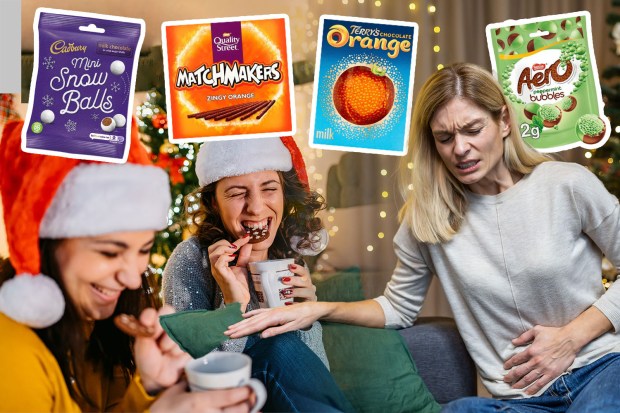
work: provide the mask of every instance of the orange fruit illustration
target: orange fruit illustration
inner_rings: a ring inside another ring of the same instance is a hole
[[[368,125],[373,124],[381,120],[389,113],[393,106],[395,93],[394,85],[391,79],[385,75],[385,71],[375,66],[371,68],[366,66],[353,66],[342,73],[335,82],[333,90],[333,99],[336,110],[345,120],[356,125]]]

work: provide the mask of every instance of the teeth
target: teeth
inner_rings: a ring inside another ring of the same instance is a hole
[[[268,228],[269,223],[269,219],[259,222],[242,222],[242,224],[246,229],[247,230],[261,230],[267,228]]]
[[[113,292],[103,289],[103,288],[93,284],[94,288],[103,294],[108,296],[113,294],[111,293]]]
[[[472,161],[467,163],[461,164],[459,164],[458,167],[460,169],[467,169],[475,165],[477,163],[474,161]]]

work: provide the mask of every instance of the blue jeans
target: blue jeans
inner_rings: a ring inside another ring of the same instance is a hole
[[[341,391],[328,370],[316,354],[292,332],[261,340],[243,351],[252,358],[252,377],[257,378],[265,384],[267,391],[267,401],[262,410],[266,412],[345,412],[354,411],[352,406]]]
[[[526,413],[542,412],[559,413],[563,412],[578,413],[615,413],[620,412],[620,353],[611,353],[592,363],[560,377],[542,394],[538,397],[504,400],[475,397],[464,398],[451,402],[443,407],[442,412],[474,412],[478,413],[493,412]]]

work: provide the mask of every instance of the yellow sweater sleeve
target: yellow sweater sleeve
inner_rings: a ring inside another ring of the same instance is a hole
[[[106,406],[106,411],[115,412],[146,412],[157,397],[148,395],[148,393],[144,390],[139,377],[137,374],[131,380],[120,401],[111,405]]]
[[[50,412],[77,413],[83,410],[71,397],[60,368],[55,358],[32,329],[11,319],[0,313],[0,394],[0,412]],[[92,399],[101,405],[96,408],[100,411],[131,412],[147,411],[155,399],[145,392],[138,375],[134,376],[127,387],[122,376],[113,378],[111,382],[104,383],[102,377],[91,370],[85,380],[85,387],[90,389]],[[104,388],[109,390],[105,392],[107,399],[103,400]],[[93,408],[84,406],[88,410]]]
[[[0,367],[0,388],[2,392],[0,399],[0,412],[66,412],[71,413],[80,411],[79,406],[71,399],[59,366],[54,357],[35,333],[28,327],[12,320],[0,313]]]

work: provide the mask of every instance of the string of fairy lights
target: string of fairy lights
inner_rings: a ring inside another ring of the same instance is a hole
[[[439,42],[439,35],[442,28],[436,23],[437,8],[434,4],[430,4],[426,1],[401,2],[403,10],[393,10],[399,16],[397,20],[408,20],[415,21],[426,17],[432,30],[431,36],[434,65],[438,71],[444,67],[439,61],[441,49]],[[326,180],[318,164],[324,165],[333,159],[332,164],[337,163],[341,153],[336,151],[334,155],[325,153],[320,149],[311,148],[307,145],[308,127],[298,131],[298,143],[306,161],[307,172],[313,186],[318,193],[325,195]],[[378,215],[378,228],[375,241],[368,241],[365,250],[369,253],[375,251],[379,242],[392,242],[386,235],[388,226],[395,226],[396,218],[390,215],[387,208],[379,208]],[[302,49],[310,55],[316,54],[318,21],[319,16],[311,11],[307,12],[308,22],[305,26],[305,38],[302,44]],[[393,196],[389,189],[393,184],[392,176],[396,173],[382,166],[377,172],[380,177],[378,181],[380,185],[374,189],[379,191],[382,198],[386,200]],[[300,97],[306,100],[306,105],[297,105],[297,119],[303,119],[311,112],[313,84],[301,85]],[[337,238],[339,230],[336,214],[336,209],[332,207],[325,212],[324,218],[325,226],[331,238]],[[379,0],[340,0],[343,6],[355,7],[357,5],[369,4],[377,8],[387,7],[387,2]],[[316,0],[319,6],[333,4],[330,0]],[[338,10],[344,15],[355,15],[355,13],[349,13]],[[323,259],[329,260],[328,253],[323,253]],[[413,168],[413,163],[408,163],[409,170]],[[420,15],[425,12],[427,16]]]

